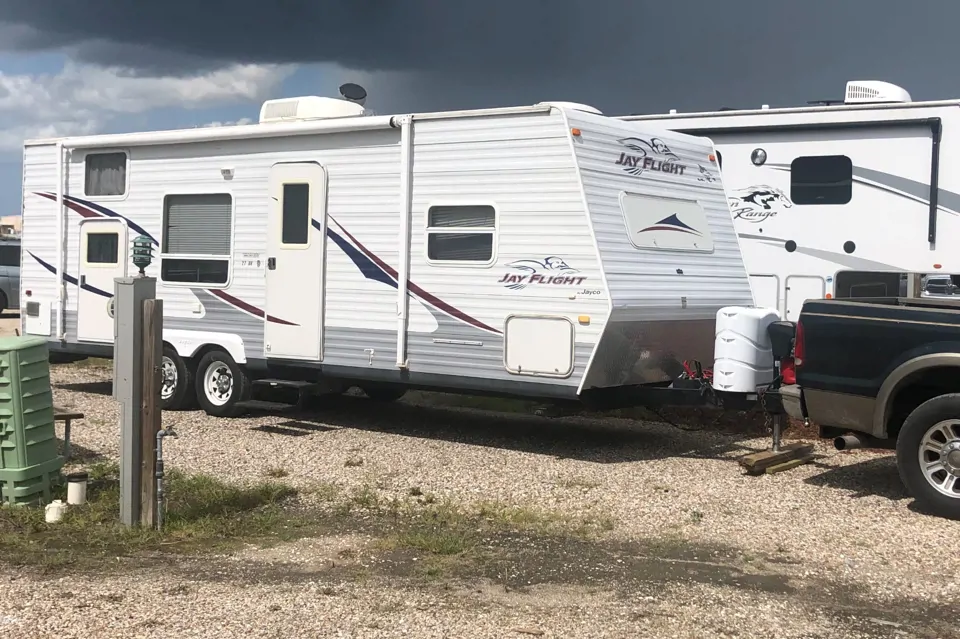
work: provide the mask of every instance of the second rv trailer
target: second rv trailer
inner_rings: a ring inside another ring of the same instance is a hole
[[[714,142],[735,224],[758,306],[777,308],[786,320],[796,321],[804,301],[813,298],[898,296],[906,273],[960,275],[960,172],[960,101],[912,102],[906,90],[883,82],[849,82],[843,102],[798,107],[626,116],[623,120],[709,138]]]

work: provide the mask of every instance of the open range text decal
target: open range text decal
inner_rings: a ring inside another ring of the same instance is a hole
[[[791,208],[793,204],[785,193],[780,189],[766,185],[757,185],[734,190],[729,198],[729,204],[735,219],[741,219],[748,222],[755,223],[762,222],[769,218],[774,217],[783,209]]]
[[[685,167],[679,163],[680,157],[676,154],[659,138],[644,139],[635,137],[618,139],[619,143],[629,149],[632,153],[622,152],[614,164],[622,166],[624,171],[632,175],[638,176],[647,170],[679,175],[683,175]]]
[[[508,263],[507,267],[514,270],[503,275],[499,282],[507,288],[514,290],[519,290],[531,285],[572,285],[577,286],[583,283],[588,277],[577,275],[579,271],[569,266],[560,256],[550,256],[542,259],[523,259]]]

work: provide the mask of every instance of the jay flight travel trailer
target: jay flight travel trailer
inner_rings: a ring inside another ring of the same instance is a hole
[[[146,273],[155,277],[164,312],[164,408],[188,407],[195,399],[211,415],[232,415],[248,402],[253,384],[313,384],[310,391],[334,393],[356,385],[373,398],[394,399],[410,388],[571,401],[623,386],[667,382],[682,372],[682,357],[712,362],[715,317],[719,308],[754,303],[710,141],[603,116],[593,108],[569,103],[397,116],[373,116],[342,90],[347,99],[310,97],[266,101],[258,124],[28,141],[24,146],[22,332],[47,337],[52,351],[67,357],[112,356],[114,278],[135,274],[130,258],[134,236],[145,235],[154,243],[156,258]]]
[[[795,322],[805,299],[831,297],[876,297],[905,295],[906,273],[941,274],[946,277],[960,273],[960,172],[960,101],[913,102],[904,89],[884,82],[848,82],[843,103],[819,102],[803,107],[625,116],[623,120],[710,138],[716,147],[724,183],[757,305],[778,309],[784,319]]]

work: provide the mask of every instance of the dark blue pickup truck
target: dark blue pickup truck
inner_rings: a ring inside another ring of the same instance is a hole
[[[792,362],[784,360],[784,386],[779,390],[786,412],[794,418],[807,419],[820,427],[822,437],[834,437],[839,449],[861,446],[895,448],[901,480],[920,506],[934,514],[960,520],[960,299],[920,297],[846,300],[809,300],[804,304],[794,331]]]

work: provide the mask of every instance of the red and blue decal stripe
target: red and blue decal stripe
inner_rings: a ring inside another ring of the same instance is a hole
[[[366,279],[380,282],[394,288],[398,288],[399,275],[397,271],[368,249],[335,220],[329,217],[343,235],[328,226],[326,234],[350,259]],[[149,238],[158,247],[160,243],[143,228],[120,214],[96,203],[73,196],[63,195],[64,205],[84,218],[115,218],[125,221],[128,227]],[[451,317],[482,330],[497,334],[502,332],[486,324],[433,295],[408,279],[407,284],[409,293]],[[265,314],[264,310],[233,296],[220,289],[200,289],[245,312],[274,323],[294,326],[297,324]],[[63,273],[63,280],[99,295],[109,298],[113,294],[87,284],[80,285],[76,277]],[[56,268],[28,251],[31,256],[47,270],[56,275]],[[48,192],[34,192],[39,196],[56,202],[56,194]],[[315,220],[311,220],[313,227],[321,232],[322,226]]]
[[[398,287],[399,273],[362,244],[331,216],[327,218],[336,225],[347,239],[328,226],[327,235],[354,263],[363,275],[368,279],[384,283],[394,288]],[[451,317],[468,324],[476,328],[497,334],[501,332],[438,298],[408,279],[407,284],[409,293]],[[312,220],[313,227],[320,231],[321,225],[316,220]]]
[[[159,248],[159,242],[148,232],[139,225],[116,212],[93,202],[72,196],[63,195],[64,205],[85,219],[106,218],[112,218],[122,220],[134,231],[149,238]],[[290,326],[297,326],[297,324],[266,314],[264,310],[231,295],[219,289],[200,289],[214,296],[232,306],[247,313],[270,322]],[[77,285],[84,290],[109,299],[113,297],[113,293],[85,283],[81,285],[77,278],[67,273],[63,273],[63,280],[70,284]],[[56,267],[43,260],[28,250],[29,255],[48,271],[56,275]],[[39,196],[52,201],[56,201],[56,194],[47,192],[34,192]]]

